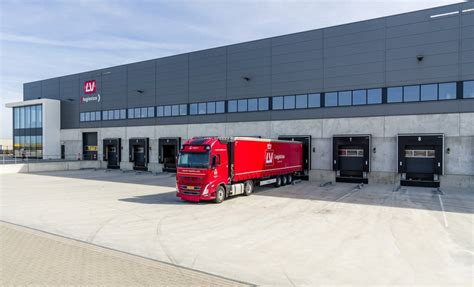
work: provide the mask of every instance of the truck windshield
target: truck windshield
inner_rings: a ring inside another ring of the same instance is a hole
[[[208,168],[209,166],[209,152],[201,153],[197,153],[183,152],[179,154],[178,167],[183,167],[202,168]]]

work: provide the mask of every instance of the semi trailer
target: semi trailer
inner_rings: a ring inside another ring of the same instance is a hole
[[[219,203],[228,197],[241,194],[248,195],[252,194],[255,186],[267,185],[272,184],[277,187],[291,183],[303,170],[303,150],[301,142],[293,141],[240,137],[225,138],[219,137],[201,137],[191,139],[184,143],[179,153],[176,178],[177,186],[177,196],[183,200],[196,202],[203,201],[212,201]]]

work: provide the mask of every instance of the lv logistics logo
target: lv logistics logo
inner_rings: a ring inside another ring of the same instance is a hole
[[[97,101],[95,102],[100,102],[100,94],[96,94],[95,96],[96,90],[96,80],[89,80],[91,81],[86,81],[84,82],[83,91],[85,95],[80,97],[80,102],[81,104],[91,102]]]

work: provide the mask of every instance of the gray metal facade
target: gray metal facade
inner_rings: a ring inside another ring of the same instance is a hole
[[[420,84],[474,80],[474,11],[465,11],[474,8],[473,2],[445,6],[398,15],[227,46],[92,71],[24,84],[24,100],[48,98],[61,100],[61,129],[96,127],[131,126],[196,123],[205,122],[227,122],[316,118],[460,112],[474,112],[474,99],[340,107],[220,114],[88,122],[79,122],[80,112],[223,100],[302,94]],[[83,83],[89,80],[96,80],[98,93],[102,96],[100,102],[80,103],[79,99],[83,94]],[[459,13],[436,17],[431,16],[454,11]],[[417,55],[423,55],[423,61],[417,61]],[[249,77],[249,82],[242,78]]]

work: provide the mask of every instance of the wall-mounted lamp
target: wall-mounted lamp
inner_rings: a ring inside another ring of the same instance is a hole
[[[75,100],[71,98],[66,99],[71,102],[73,102]]]
[[[242,76],[242,80],[243,79],[248,82],[252,79],[251,78],[247,76]]]
[[[373,150],[372,150],[375,155],[376,152],[376,147],[373,147]]]
[[[144,90],[138,90],[140,89],[137,90],[135,91],[141,94],[145,93],[144,92]]]
[[[424,57],[423,55],[417,55],[416,57],[418,61],[419,62],[423,61]]]
[[[446,149],[446,154],[450,154],[451,151],[449,147]]]

